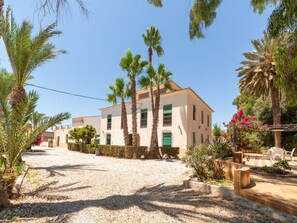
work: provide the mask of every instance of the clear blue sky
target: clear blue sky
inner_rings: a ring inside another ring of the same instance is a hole
[[[217,18],[211,27],[207,30],[205,39],[190,41],[188,34],[188,16],[192,1],[176,0],[164,1],[164,7],[160,9],[150,5],[144,0],[110,0],[106,1],[87,1],[87,5],[92,13],[88,19],[83,17],[76,6],[72,7],[71,14],[64,16],[59,24],[59,29],[64,33],[52,40],[58,49],[65,49],[69,53],[40,67],[33,73],[34,78],[30,83],[47,87],[101,98],[105,98],[108,92],[108,85],[112,84],[116,77],[126,76],[119,66],[120,59],[128,49],[147,57],[147,50],[140,35],[152,24],[158,27],[163,38],[163,47],[166,55],[159,59],[154,56],[154,63],[164,62],[170,71],[174,73],[173,80],[181,86],[193,88],[214,110],[213,123],[219,123],[229,121],[236,109],[231,103],[238,94],[236,69],[243,58],[241,53],[252,50],[250,41],[262,37],[263,30],[267,27],[267,19],[271,10],[266,11],[263,15],[254,14],[250,4],[250,0],[224,0],[217,13]],[[51,115],[64,111],[70,112],[73,117],[99,114],[99,108],[109,105],[109,103],[74,97],[37,89],[40,94],[40,98],[37,111]],[[18,22],[28,18],[33,23],[36,31],[55,20],[55,16],[40,17],[36,12],[36,1],[32,0],[23,1],[11,0],[9,3]],[[0,66],[10,69],[8,60],[1,40],[0,49]],[[70,119],[67,123],[71,123]]]

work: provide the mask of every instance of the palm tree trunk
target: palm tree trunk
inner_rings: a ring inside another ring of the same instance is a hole
[[[271,92],[272,107],[273,119],[273,125],[280,125],[281,123],[281,116],[280,99],[280,94],[279,89],[273,86]],[[275,146],[277,148],[281,148],[281,132],[274,132],[274,136]]]
[[[135,149],[137,146],[137,116],[136,99],[136,86],[135,75],[133,75],[131,83],[131,90],[132,106],[131,111],[132,109],[132,145]]]
[[[1,22],[3,14],[4,0],[0,0],[0,22]],[[2,31],[0,29],[0,37],[2,35]]]
[[[23,86],[16,85],[12,90],[12,92],[10,98],[10,102],[12,109],[15,109],[18,104],[22,102],[25,102],[27,95],[26,97],[26,92]]]
[[[159,116],[160,98],[160,87],[158,84],[157,89],[155,103],[153,121],[152,131],[151,135],[150,152],[150,157],[153,158],[157,158],[159,157],[158,144],[158,128]]]
[[[126,101],[122,100],[122,109],[121,113],[122,117],[123,133],[125,146],[129,145],[128,144],[129,138],[128,127],[127,118],[127,114],[125,102]]]
[[[2,174],[0,171],[0,207],[6,207],[10,206],[9,197],[7,190],[7,185],[2,176]]]

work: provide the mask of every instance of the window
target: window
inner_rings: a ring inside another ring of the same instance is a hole
[[[141,111],[140,126],[142,128],[146,128],[147,126],[147,118],[148,110],[146,109],[142,109]]]
[[[196,120],[196,107],[197,106],[193,105],[193,120]]]
[[[112,119],[112,115],[111,114],[107,116],[107,130],[110,130],[111,129]]]
[[[149,96],[149,92],[147,92],[145,93],[139,94],[139,99],[142,99],[150,97]]]
[[[201,134],[201,144],[205,143],[204,142],[204,136],[205,135]]]
[[[111,145],[111,135],[112,134],[108,133],[106,135],[106,143],[107,145]]]
[[[163,147],[171,147],[172,145],[172,133],[170,132],[164,132],[163,134],[162,143]]]
[[[207,125],[209,128],[210,124],[210,117],[211,116],[207,115]]]
[[[165,88],[161,88],[163,89],[160,89],[160,94],[165,94],[166,93],[166,89]],[[158,90],[154,90],[154,95],[156,95],[157,91]]]
[[[195,132],[193,132],[193,136],[191,137],[193,137],[192,141],[193,140],[192,142],[194,142],[191,144],[195,146],[196,144],[196,136]]]
[[[204,113],[205,112],[201,111],[201,123],[204,124]]]
[[[164,105],[163,110],[163,126],[171,126],[172,124],[172,105]]]
[[[66,143],[68,143],[68,134],[66,134]]]
[[[207,143],[210,143],[209,135],[207,135]]]

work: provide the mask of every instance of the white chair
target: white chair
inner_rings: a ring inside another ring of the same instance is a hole
[[[274,161],[275,159],[276,158],[278,157],[283,160],[285,157],[285,150],[281,148],[275,148],[272,155]]]
[[[293,161],[294,151],[295,153],[295,149],[294,147],[292,151],[285,151],[285,156],[286,156],[290,157],[291,161]]]

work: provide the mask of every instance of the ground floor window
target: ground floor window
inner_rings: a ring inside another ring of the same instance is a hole
[[[192,145],[195,146],[196,144],[196,136],[195,132],[193,132],[192,139]]]
[[[106,144],[109,145],[111,144],[111,134],[108,133],[106,136]]]
[[[205,135],[201,134],[201,144],[205,143],[204,142],[204,136]]]
[[[162,143],[163,147],[171,147],[172,145],[172,133],[170,132],[164,132],[163,135],[162,139]]]

